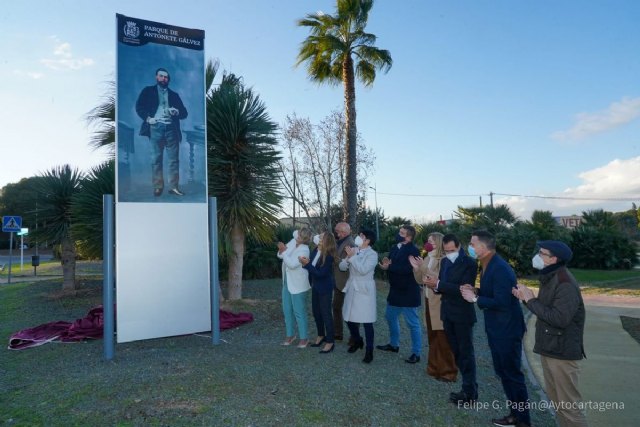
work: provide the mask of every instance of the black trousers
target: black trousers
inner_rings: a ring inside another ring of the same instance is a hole
[[[332,313],[332,292],[324,293],[319,293],[312,287],[312,311],[317,329],[317,335],[325,337],[325,341],[328,343],[334,343],[334,327]]]
[[[528,406],[528,392],[526,386],[524,374],[521,369],[522,353],[522,338],[518,339],[489,339],[488,341],[492,356],[495,373],[500,377],[507,400],[511,403],[510,414],[520,421],[530,425],[530,416]]]
[[[372,351],[374,343],[374,332],[373,323],[361,323],[364,327],[366,344],[366,349]],[[362,339],[359,331],[359,327],[360,323],[351,322],[347,321],[347,325],[354,343],[356,343]]]
[[[476,365],[474,348],[473,343],[473,323],[463,323],[453,322],[444,320],[444,328],[450,347],[454,354],[455,360],[462,377],[462,389],[470,399],[477,399],[478,395],[478,389],[476,379]]]

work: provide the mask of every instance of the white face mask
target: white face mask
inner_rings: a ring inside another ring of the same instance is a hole
[[[454,253],[450,253],[446,254],[446,257],[453,263],[455,262],[459,255],[459,252],[452,252]]]
[[[362,237],[358,235],[354,240],[355,245],[359,247],[361,247],[364,242],[363,241]]]
[[[542,270],[545,266],[544,261],[540,255],[538,254],[536,254],[532,259],[532,267],[537,270]]]
[[[314,235],[313,240],[313,241],[315,245],[319,245],[320,241],[320,235]]]
[[[294,237],[292,238],[297,240],[298,236],[298,230],[294,230],[292,236]]]

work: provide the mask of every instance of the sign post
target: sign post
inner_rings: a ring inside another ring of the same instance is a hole
[[[11,282],[12,253],[13,245],[13,236],[14,232],[18,232],[21,230],[22,220],[21,216],[3,216],[2,227],[2,232],[10,232],[10,238],[9,261],[8,280],[8,284],[12,283]]]
[[[24,236],[29,234],[28,233],[28,228],[21,228],[21,230],[16,234],[21,237],[20,245],[21,255],[21,259],[20,263],[21,267],[21,272],[23,271],[24,247]]]

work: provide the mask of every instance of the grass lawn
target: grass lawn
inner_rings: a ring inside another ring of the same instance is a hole
[[[576,269],[570,269],[570,270],[580,285],[583,294],[598,294],[617,295],[640,296],[640,270],[636,269],[628,270],[598,270]],[[532,287],[538,287],[539,283],[536,276],[533,276],[519,279],[518,281]]]
[[[408,332],[403,325],[400,354],[375,351],[372,365],[362,364],[363,351],[348,355],[346,343],[340,343],[332,354],[321,355],[313,348],[300,349],[279,346],[285,334],[280,304],[280,280],[246,281],[243,293],[246,299],[229,306],[235,311],[252,311],[255,322],[221,333],[222,345],[212,346],[210,337],[192,335],[117,344],[114,361],[104,361],[102,340],[71,344],[52,343],[21,351],[0,350],[0,425],[95,426],[212,426],[473,426],[490,425],[490,419],[507,414],[501,384],[494,374],[481,312],[474,330],[481,409],[459,409],[446,401],[449,393],[460,389],[460,384],[444,384],[426,376],[426,348],[421,363],[410,365],[404,362],[410,347]],[[85,315],[88,310],[101,302],[101,281],[87,278],[82,291],[73,296],[59,297],[60,278],[29,283],[0,285],[0,339],[7,343],[11,333],[46,322],[61,320],[71,321]],[[375,325],[376,344],[388,343],[388,329],[383,316],[388,285],[380,283],[378,289],[378,320]],[[532,424],[539,427],[556,425],[548,411],[532,410]],[[530,400],[538,402],[537,386],[529,384]],[[315,330],[313,320],[309,317],[310,330]]]

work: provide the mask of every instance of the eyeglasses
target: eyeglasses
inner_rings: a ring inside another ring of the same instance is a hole
[[[538,253],[541,256],[551,257],[553,256],[549,253],[546,253],[541,250],[539,250]]]

